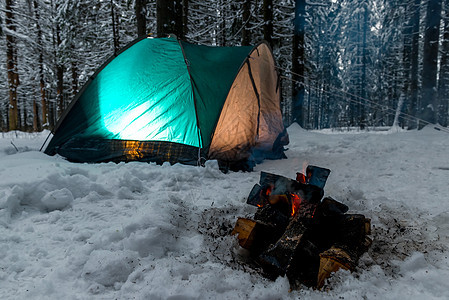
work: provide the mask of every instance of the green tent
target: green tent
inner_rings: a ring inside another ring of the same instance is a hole
[[[282,157],[282,141],[287,139],[281,116],[279,83],[272,53],[266,42],[254,47],[215,47],[195,45],[170,38],[145,38],[134,41],[105,63],[90,79],[68,107],[55,127],[52,138],[45,151],[49,155],[58,154],[76,162],[128,161],[132,160],[195,164],[201,163],[205,159],[217,159],[220,163],[230,165],[244,163],[253,158]]]

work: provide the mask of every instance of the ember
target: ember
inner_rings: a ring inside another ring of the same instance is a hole
[[[290,196],[292,208],[292,211],[291,216],[294,216],[297,211],[299,210],[301,203],[301,199],[298,195],[294,194],[289,194]]]
[[[367,250],[371,243],[370,235],[370,220],[361,215],[355,214],[345,214],[349,210],[347,206],[329,197],[323,199],[324,193],[323,189],[331,170],[308,165],[305,175],[298,172],[295,180],[261,171],[260,182],[254,186],[249,195],[247,203],[258,207],[253,220],[239,217],[232,234],[237,234],[240,246],[249,250],[254,262],[261,267],[265,276],[274,279],[279,276],[287,276],[292,288],[299,288],[301,284],[318,288],[322,288],[327,278],[334,272],[341,268],[349,270],[354,270],[359,257]]]

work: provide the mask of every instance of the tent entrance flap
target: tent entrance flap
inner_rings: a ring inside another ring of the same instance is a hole
[[[220,116],[214,135],[209,152],[211,158],[226,161],[237,161],[250,158],[256,151],[260,155],[271,152],[276,139],[284,130],[280,106],[280,92],[277,86],[278,76],[270,49],[265,43],[261,43],[250,55],[249,62],[242,67],[231,88]]]

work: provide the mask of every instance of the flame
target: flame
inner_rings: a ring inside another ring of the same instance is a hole
[[[297,212],[299,209],[301,205],[301,201],[302,201],[300,197],[296,194],[290,194],[291,196],[291,201],[292,209],[291,216],[294,216]]]
[[[266,187],[266,189],[261,192],[261,197],[267,199],[267,202],[273,205],[277,203],[284,203],[288,205],[291,205],[291,215],[292,217],[296,215],[301,205],[302,200],[300,196],[296,194],[292,193],[288,193],[283,195],[271,195],[272,189],[273,191],[273,186],[271,185]],[[265,203],[259,203],[258,202],[257,207],[263,207]]]
[[[265,192],[265,195],[268,196],[271,194],[273,187],[271,184],[270,186],[268,186]]]
[[[297,181],[303,184],[306,184],[306,179],[305,175],[301,173],[297,173],[296,181]]]
[[[256,204],[259,208],[263,207],[268,200],[269,203],[269,198],[273,189],[273,187],[274,186],[270,185],[268,186],[260,192],[261,198],[262,198],[264,203],[260,203]]]

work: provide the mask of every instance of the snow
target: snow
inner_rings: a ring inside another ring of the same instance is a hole
[[[449,134],[427,127],[420,131],[345,132],[319,131],[306,131],[292,124],[288,129],[291,141],[286,160],[266,161],[250,173],[234,172],[223,174],[214,161],[208,161],[205,168],[180,165],[134,163],[73,164],[58,156],[50,157],[38,151],[49,132],[33,134],[0,134],[0,299],[326,299],[449,299],[449,183]],[[287,278],[279,278],[273,282],[264,278],[245,264],[246,252],[239,247],[235,237],[229,235],[237,217],[253,215],[255,209],[245,203],[250,190],[259,179],[261,170],[292,178],[308,164],[332,169],[324,193],[348,205],[351,213],[361,213],[372,219],[374,243],[361,259],[356,272],[338,271],[327,283],[323,292],[306,288],[290,292]]]

